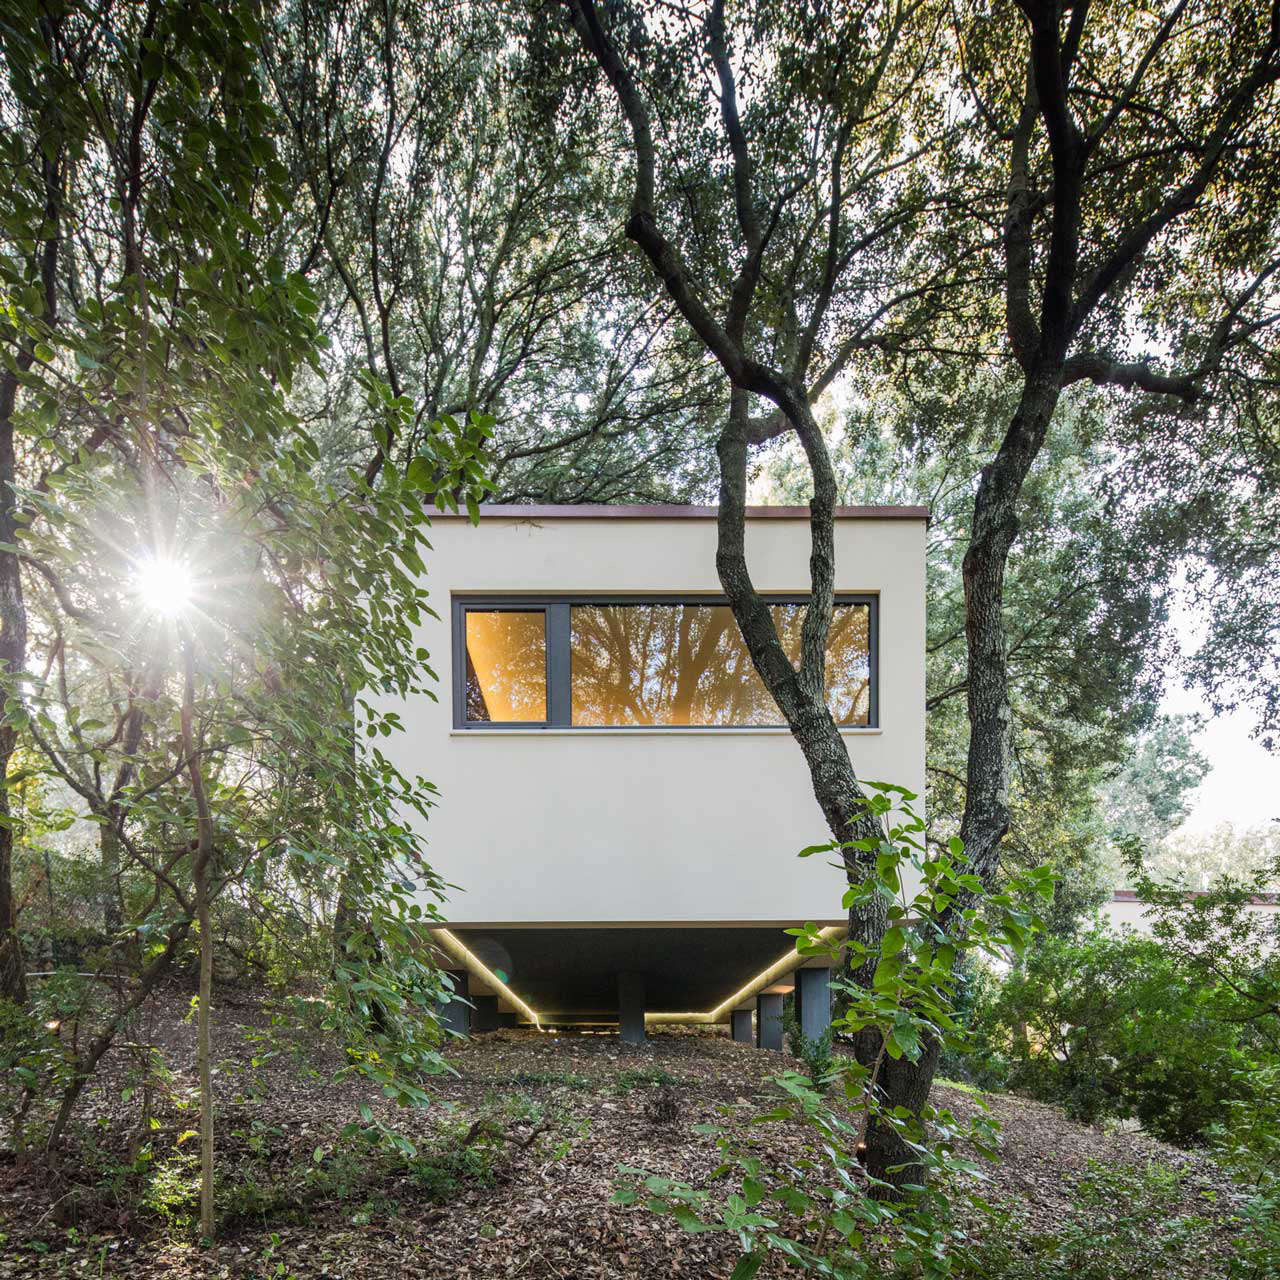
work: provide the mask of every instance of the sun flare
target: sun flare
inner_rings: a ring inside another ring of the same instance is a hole
[[[141,605],[150,612],[170,618],[178,616],[190,606],[194,593],[194,582],[189,566],[178,560],[161,556],[141,559],[136,565],[134,577],[135,593]]]

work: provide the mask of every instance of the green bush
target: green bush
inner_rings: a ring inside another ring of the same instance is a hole
[[[1153,939],[1096,929],[1075,939],[1045,937],[1006,980],[983,1011],[982,1036],[1001,1045],[1009,1060],[1008,1085],[1036,1097],[1063,1105],[1072,1118],[1091,1124],[1107,1117],[1135,1118],[1159,1138],[1184,1146],[1202,1144],[1213,1127],[1225,1123],[1238,1092],[1240,1073],[1262,1048],[1255,1033],[1232,1009],[1232,991],[1222,984],[1207,983],[1185,965],[1173,949]]]
[[[74,1074],[81,1020],[89,1016],[100,996],[93,983],[66,969],[32,985],[31,1007],[25,1009],[0,998],[0,1140],[17,1153],[44,1139],[51,1106]]]
[[[1228,1104],[1226,1121],[1210,1133],[1216,1155],[1243,1188],[1246,1196],[1238,1211],[1237,1248],[1231,1271],[1233,1280],[1261,1280],[1280,1275],[1280,1063],[1245,1072],[1235,1084],[1240,1097]]]
[[[443,1145],[421,1152],[407,1162],[413,1186],[430,1201],[442,1203],[452,1200],[467,1185],[486,1185],[492,1182],[493,1151],[487,1146],[477,1145],[465,1146]]]
[[[971,1085],[981,1090],[1000,1090],[1007,1086],[1010,1065],[1006,1046],[994,1032],[997,1024],[992,1012],[1001,990],[1001,982],[990,966],[970,956],[957,965],[953,1016],[956,1023],[956,1032],[939,1057],[938,1077]]]

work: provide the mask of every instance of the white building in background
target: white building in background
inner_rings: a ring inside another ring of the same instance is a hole
[[[1148,934],[1152,931],[1146,905],[1140,901],[1135,890],[1123,889],[1114,892],[1111,900],[1104,905],[1102,913],[1113,929],[1130,928],[1140,933]],[[1261,895],[1253,899],[1247,909],[1260,915],[1275,917],[1280,910],[1280,894],[1271,893]]]
[[[425,832],[431,864],[453,886],[439,944],[463,968],[481,1027],[499,1020],[636,1023],[641,1009],[653,1020],[736,1021],[760,998],[770,1026],[797,959],[782,929],[812,921],[839,928],[845,877],[822,858],[796,859],[799,849],[828,838],[803,758],[754,670],[717,581],[715,509],[686,507],[489,507],[475,527],[467,519],[433,516],[427,581],[438,617],[424,618],[418,636],[440,678],[438,695],[395,707],[408,730],[386,741],[397,766],[431,779],[441,795]],[[828,656],[829,701],[859,776],[898,783],[924,795],[925,508],[841,508],[836,523],[837,602]],[[746,552],[757,588],[772,600],[780,635],[795,653],[809,577],[808,510],[750,508]]]

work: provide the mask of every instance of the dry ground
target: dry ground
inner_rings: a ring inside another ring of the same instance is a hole
[[[692,1126],[715,1120],[720,1104],[762,1100],[766,1075],[797,1063],[712,1035],[670,1030],[633,1049],[611,1036],[500,1031],[468,1042],[451,1056],[458,1075],[432,1082],[440,1107],[409,1113],[378,1102],[374,1108],[456,1175],[461,1136],[478,1117],[494,1117],[510,1137],[493,1143],[489,1170],[463,1168],[457,1185],[417,1179],[391,1161],[376,1169],[355,1162],[339,1131],[359,1115],[362,1087],[329,1082],[338,1060],[322,1038],[294,1030],[291,1050],[266,1059],[253,1034],[269,1022],[262,1005],[237,993],[221,993],[218,1014],[220,1193],[225,1220],[216,1252],[198,1250],[190,1228],[195,1140],[176,1142],[196,1121],[182,1103],[192,1090],[193,1028],[184,1018],[189,997],[174,993],[149,1031],[175,1073],[169,1095],[157,1104],[151,1203],[138,1208],[139,1176],[120,1171],[137,1102],[122,1103],[129,1065],[121,1053],[82,1110],[89,1142],[58,1174],[8,1158],[0,1166],[0,1280],[21,1276],[220,1277],[313,1280],[388,1280],[405,1277],[539,1280],[645,1276],[714,1278],[727,1276],[737,1256],[733,1242],[717,1234],[688,1235],[667,1218],[609,1203],[623,1163],[697,1183],[717,1165],[716,1148]],[[1212,1164],[1134,1133],[1106,1132],[1070,1124],[1055,1108],[998,1094],[986,1100],[1003,1131],[1003,1162],[992,1170],[991,1199],[1024,1209],[1033,1225],[1053,1230],[1069,1213],[1075,1184],[1093,1160],[1110,1165],[1158,1165],[1184,1169],[1184,1212],[1199,1213],[1224,1189]],[[1211,1229],[1187,1275],[1212,1275],[1204,1256],[1224,1248],[1226,1226]],[[938,1100],[963,1118],[980,1104],[969,1091],[940,1086]],[[678,1105],[675,1121],[655,1120],[653,1102],[665,1086]],[[777,1136],[780,1154],[789,1148],[786,1133]]]

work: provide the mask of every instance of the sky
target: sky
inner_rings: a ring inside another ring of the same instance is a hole
[[[1210,760],[1211,770],[1195,793],[1190,813],[1180,829],[1190,834],[1208,831],[1228,820],[1237,829],[1258,827],[1280,818],[1280,756],[1266,752],[1250,735],[1257,721],[1246,711],[1241,710],[1209,719],[1195,739],[1197,747]],[[1178,689],[1165,696],[1162,709],[1170,713],[1209,713],[1206,704],[1195,694]]]
[[[1165,692],[1161,709],[1170,714],[1199,714],[1206,718],[1204,728],[1195,738],[1197,747],[1209,760],[1212,767],[1195,794],[1190,813],[1180,830],[1192,834],[1208,831],[1228,820],[1237,830],[1258,827],[1280,819],[1280,755],[1267,752],[1251,735],[1257,724],[1256,717],[1244,708],[1212,718],[1208,705],[1198,692],[1182,688],[1175,676]],[[1189,653],[1196,646],[1201,629],[1185,599],[1176,598],[1170,615],[1180,648]]]

